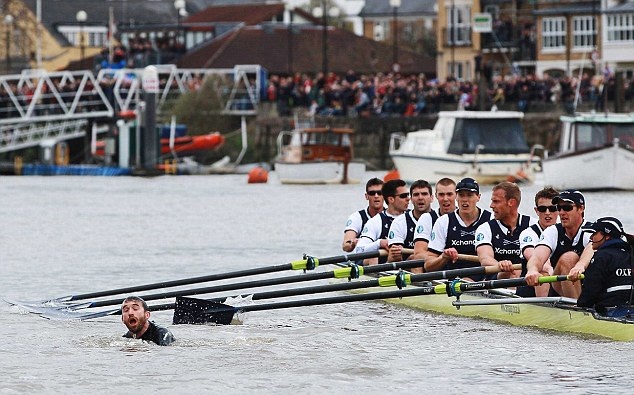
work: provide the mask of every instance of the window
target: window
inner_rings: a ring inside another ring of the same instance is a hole
[[[83,32],[85,41],[84,44],[90,47],[99,47],[104,45],[107,41],[107,26],[84,26],[81,28],[78,26],[60,26],[58,30],[68,41],[73,46],[81,46],[80,31]]]
[[[542,49],[547,50],[565,50],[566,32],[566,19],[563,17],[554,17],[552,18],[544,18],[542,21]]]
[[[385,33],[387,30],[387,22],[378,21],[374,23],[373,32],[373,36],[375,41],[385,41]]]
[[[573,18],[573,47],[578,49],[579,48],[594,48],[595,44],[596,30],[596,25],[594,16],[579,16]]]
[[[627,41],[634,41],[634,14],[616,14],[607,16],[607,40],[612,42]]]
[[[471,43],[470,24],[471,12],[470,7],[454,7],[447,7],[447,44],[452,45],[465,45]]]
[[[457,62],[453,63],[454,66],[452,70],[452,63],[448,61],[447,66],[447,77],[452,76],[458,80],[464,80],[468,77],[465,74],[464,66],[462,62]]]

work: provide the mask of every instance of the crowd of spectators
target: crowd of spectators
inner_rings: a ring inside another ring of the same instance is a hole
[[[321,72],[314,77],[301,73],[290,76],[271,75],[269,79],[265,100],[276,103],[279,115],[290,115],[293,109],[303,108],[310,114],[325,116],[411,116],[424,113],[435,113],[448,107],[455,109],[491,109],[492,107],[517,110],[525,112],[546,106],[562,105],[565,111],[574,112],[576,103],[591,103],[594,109],[602,111],[606,98],[613,101],[615,82],[614,73],[607,69],[595,76],[585,73],[580,77],[554,77],[547,75],[540,79],[533,75],[521,76],[494,76],[484,85],[487,91],[480,95],[478,83],[471,81],[462,81],[451,78],[444,81],[426,78],[424,74],[414,75],[404,75],[396,73],[357,74],[349,70],[344,76],[330,72],[326,77]],[[625,100],[631,100],[634,95],[634,85],[630,79],[624,79]],[[486,102],[480,105],[483,97]]]

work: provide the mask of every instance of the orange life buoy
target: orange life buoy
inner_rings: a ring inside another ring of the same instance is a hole
[[[251,169],[248,174],[248,182],[249,184],[254,183],[267,183],[268,179],[268,173],[264,168],[260,167],[256,167],[252,169]]]
[[[400,179],[400,175],[398,170],[397,169],[393,169],[393,170],[388,171],[386,175],[384,176],[383,180],[386,182],[391,180]]]

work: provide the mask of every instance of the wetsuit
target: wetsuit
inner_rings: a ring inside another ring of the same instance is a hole
[[[149,326],[148,328],[139,339],[149,342],[153,342],[161,346],[165,346],[170,344],[175,340],[171,332],[167,329],[163,327],[157,325],[153,322],[149,320]],[[132,332],[128,331],[123,337],[128,338],[137,338]]]

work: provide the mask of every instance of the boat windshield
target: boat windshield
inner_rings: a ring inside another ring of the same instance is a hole
[[[456,119],[456,122],[452,139],[448,148],[448,153],[455,154],[475,153],[479,145],[481,145],[479,152],[487,154],[517,154],[530,152],[520,120],[516,118],[508,119]]]
[[[302,133],[302,144],[307,146],[310,145],[326,145],[339,146],[342,135],[337,133],[329,132],[315,132],[311,133]],[[347,135],[343,135],[343,146],[350,146],[350,140]]]
[[[587,123],[576,123],[576,150],[582,150],[596,148],[611,144],[614,138],[618,138],[622,143],[634,146],[634,130],[630,124]]]

